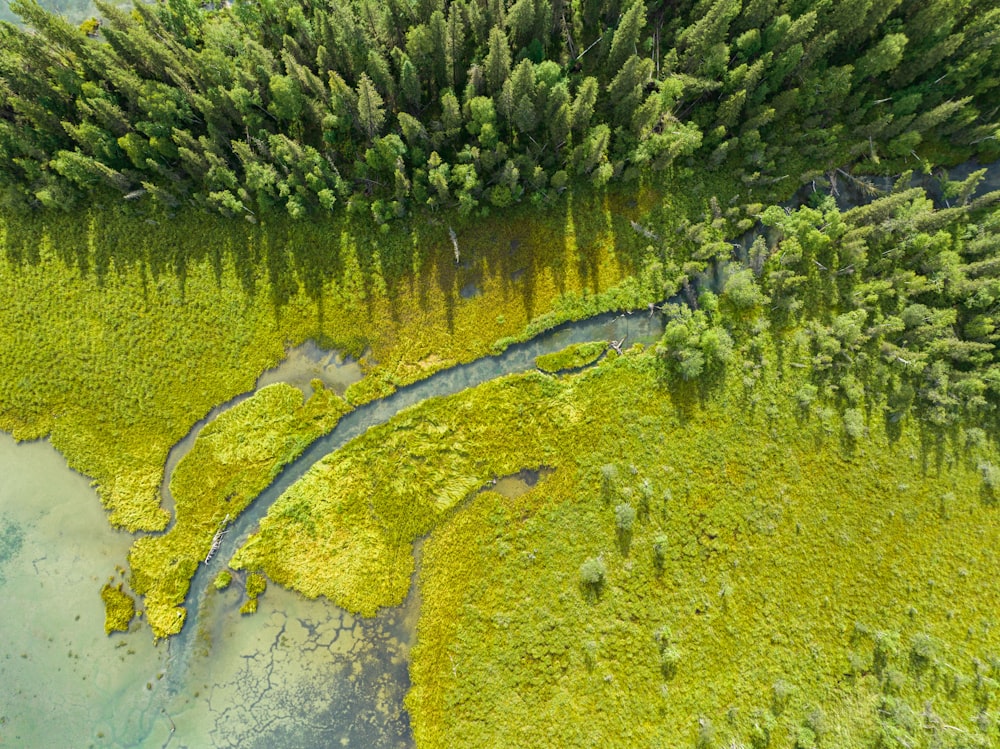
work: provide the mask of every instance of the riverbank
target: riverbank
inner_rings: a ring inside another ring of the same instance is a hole
[[[456,264],[447,226],[422,217],[377,239],[346,219],[310,225],[280,224],[251,227],[187,211],[176,217],[131,215],[97,208],[87,215],[48,215],[44,219],[4,216],[0,239],[0,287],[9,301],[0,312],[6,363],[0,375],[0,427],[23,440],[48,435],[74,468],[94,479],[112,524],[132,530],[161,530],[168,522],[158,492],[168,451],[213,407],[251,389],[258,375],[282,359],[287,348],[310,338],[353,355],[368,354],[362,363],[368,375],[347,397],[357,404],[454,364],[484,355],[499,342],[519,339],[531,321],[548,314],[546,325],[659,296],[666,277],[628,221],[644,221],[652,206],[594,194],[564,201],[560,209],[543,215],[526,208],[499,219],[459,227],[460,262]],[[129,247],[132,263],[108,261],[109,246]]]

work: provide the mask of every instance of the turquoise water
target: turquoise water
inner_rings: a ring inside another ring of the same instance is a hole
[[[163,649],[154,647],[150,637],[108,638],[104,635],[104,613],[99,589],[124,558],[132,538],[111,530],[88,480],[68,469],[62,457],[46,442],[16,445],[10,435],[0,434],[0,594],[3,636],[0,640],[0,746],[38,747],[132,746],[150,730],[156,697],[145,685],[163,671]]]
[[[257,615],[239,615],[242,592],[239,579],[221,594],[207,584],[215,575],[208,567],[196,577],[188,600],[193,609],[182,635],[156,645],[140,619],[133,632],[106,638],[99,588],[109,579],[120,580],[132,536],[111,530],[88,480],[68,468],[60,455],[45,441],[16,445],[9,435],[0,434],[0,590],[5,602],[0,660],[0,745],[55,748],[96,747],[407,747],[413,744],[402,700],[408,687],[407,656],[419,606],[413,593],[404,605],[370,620],[357,619],[323,601],[310,601],[272,585],[260,599]],[[232,527],[231,546],[212,561],[220,566],[280,492],[321,456],[411,404],[533,366],[534,357],[578,341],[601,339],[654,340],[663,328],[660,315],[608,315],[561,328],[495,356],[445,371],[348,415],[330,436],[319,441]],[[340,389],[358,376],[351,366],[317,349],[306,347],[291,351],[288,362],[262,377],[258,386],[282,380],[305,387],[313,375]],[[170,469],[184,443],[171,455]]]

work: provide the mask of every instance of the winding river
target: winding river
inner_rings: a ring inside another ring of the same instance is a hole
[[[386,610],[373,620],[359,620],[325,602],[309,600],[271,585],[254,617],[240,617],[238,585],[219,594],[208,584],[280,495],[322,457],[407,407],[434,396],[451,394],[507,374],[531,370],[535,357],[577,342],[626,338],[626,344],[655,341],[662,332],[662,315],[638,311],[631,314],[609,314],[561,326],[501,354],[445,370],[347,414],[330,434],[313,443],[233,524],[221,550],[195,577],[188,599],[189,621],[181,635],[154,646],[146,632],[109,638],[103,635],[103,609],[96,591],[109,576],[122,579],[114,565],[124,559],[132,537],[108,528],[101,506],[87,479],[73,472],[47,442],[19,444],[0,433],[0,590],[5,602],[4,635],[0,643],[0,745],[72,747],[409,747],[412,741],[402,700],[408,686],[407,655],[419,605],[414,590],[402,607]],[[309,346],[292,351],[287,363],[263,376],[257,386],[280,380],[304,385],[316,375],[340,389],[358,376],[350,362],[333,361],[332,354]],[[171,454],[166,477],[205,423],[246,396],[241,396],[215,410]],[[1000,188],[1000,164],[992,164],[979,193]],[[701,284],[717,288],[726,270],[701,278]],[[960,179],[976,166],[953,169],[951,179]]]

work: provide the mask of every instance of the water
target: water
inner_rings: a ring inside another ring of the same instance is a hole
[[[149,731],[156,712],[154,693],[144,687],[162,671],[165,648],[156,648],[149,637],[107,638],[104,634],[104,612],[99,590],[126,554],[132,537],[110,529],[99,501],[86,478],[68,469],[62,457],[45,442],[16,445],[10,436],[0,433],[0,595],[3,601],[0,650],[0,745],[31,747],[129,746]]]
[[[181,690],[165,698],[169,719],[158,726],[158,736],[148,736],[144,746],[199,747],[251,748],[352,746],[390,749],[411,746],[408,719],[401,705],[409,684],[406,667],[409,647],[408,637],[415,623],[416,606],[412,599],[389,615],[372,620],[358,619],[322,601],[308,601],[294,593],[271,586],[259,600],[258,613],[246,618],[238,613],[242,593],[235,589],[209,595],[200,613],[196,650],[184,669]]]
[[[110,528],[88,479],[68,469],[62,457],[45,441],[17,445],[9,435],[0,434],[0,590],[4,601],[0,647],[0,745],[76,749],[80,747],[312,747],[341,746],[397,748],[410,745],[409,726],[401,702],[409,683],[405,664],[417,609],[415,598],[374,620],[359,620],[323,602],[307,600],[273,585],[262,595],[256,616],[240,616],[240,586],[206,596],[187,665],[180,675],[165,643],[155,646],[147,630],[109,638],[103,633],[104,611],[98,591],[124,557],[133,538]]]
[[[182,635],[155,646],[147,630],[105,638],[99,589],[109,578],[122,579],[115,566],[126,558],[132,536],[112,530],[87,479],[69,469],[60,455],[46,442],[19,444],[0,433],[0,593],[5,599],[0,664],[0,745],[49,747],[409,747],[413,743],[402,701],[408,687],[407,656],[418,610],[415,590],[404,604],[371,620],[356,619],[324,601],[310,601],[272,585],[262,596],[255,616],[240,616],[241,582],[220,593],[208,584],[280,493],[327,453],[407,407],[434,396],[450,394],[505,374],[532,370],[535,357],[577,342],[626,338],[627,343],[656,341],[663,328],[659,313],[607,314],[582,323],[565,325],[500,355],[444,371],[348,414],[331,434],[312,445],[236,522],[213,563],[196,575],[188,601],[198,603]],[[290,361],[258,382],[289,381],[304,388],[317,373],[331,387],[342,388],[356,376],[330,355],[311,345],[291,351]],[[531,477],[511,477],[511,491]]]
[[[531,370],[535,357],[581,341],[625,339],[626,344],[655,341],[662,333],[661,315],[636,312],[565,325],[502,354],[446,370],[347,415],[333,432],[315,443],[235,522],[214,562],[195,577],[187,604],[193,609],[182,635],[156,647],[146,631],[105,638],[99,589],[125,557],[132,537],[111,530],[87,479],[69,470],[61,457],[45,442],[16,445],[9,436],[0,433],[0,593],[4,600],[0,666],[0,745],[39,747],[405,747],[413,745],[402,700],[409,683],[405,664],[419,606],[413,592],[405,604],[372,620],[359,620],[322,601],[309,601],[272,585],[261,598],[256,616],[240,617],[240,581],[218,594],[209,583],[282,492],[323,456],[405,408],[431,397],[454,393],[504,374]],[[262,376],[257,386],[286,380],[306,391],[314,376],[340,391],[358,376],[355,366],[309,344],[291,352],[283,366]],[[499,480],[496,489],[514,494],[524,491],[534,476],[516,475]],[[695,285],[719,289],[728,270],[726,265],[707,274]],[[172,453],[167,475],[198,433],[203,421]],[[989,184],[995,188],[1000,168],[990,166]],[[213,411],[209,419],[239,401],[239,397]]]
[[[189,609],[188,623],[180,634],[169,640],[175,662],[170,681],[171,688],[178,691],[182,688],[186,665],[194,648],[200,606],[213,589],[211,583],[236,551],[256,528],[272,504],[319,460],[376,425],[385,423],[402,410],[432,397],[453,394],[504,375],[532,370],[536,356],[560,350],[571,344],[599,340],[625,340],[627,345],[638,342],[650,343],[659,339],[663,330],[663,315],[644,312],[602,314],[588,320],[562,325],[527,342],[513,345],[499,356],[486,357],[436,373],[387,397],[359,407],[343,417],[332,432],[316,441],[297,459],[286,467],[269,487],[232,523],[219,548],[209,563],[200,565],[185,601]]]
[[[202,419],[197,422],[183,439],[171,448],[165,464],[163,481],[160,488],[163,506],[174,517],[174,501],[169,488],[170,477],[179,462],[191,449],[204,426],[214,420],[223,412],[242,402],[265,386],[278,383],[284,383],[297,387],[307,398],[312,392],[312,380],[319,379],[326,388],[342,396],[351,384],[360,380],[364,376],[359,362],[336,352],[322,349],[314,341],[310,340],[287,351],[286,358],[276,366],[263,372],[258,378],[253,389],[215,407]]]

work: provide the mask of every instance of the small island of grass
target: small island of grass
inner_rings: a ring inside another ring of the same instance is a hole
[[[101,597],[105,605],[105,632],[109,635],[114,632],[127,632],[136,612],[134,598],[123,590],[123,582],[114,587],[110,582],[105,584],[101,590]]]
[[[604,354],[608,347],[607,343],[600,341],[573,344],[558,352],[537,356],[534,363],[538,369],[547,373],[554,373],[582,368],[595,362]]]

